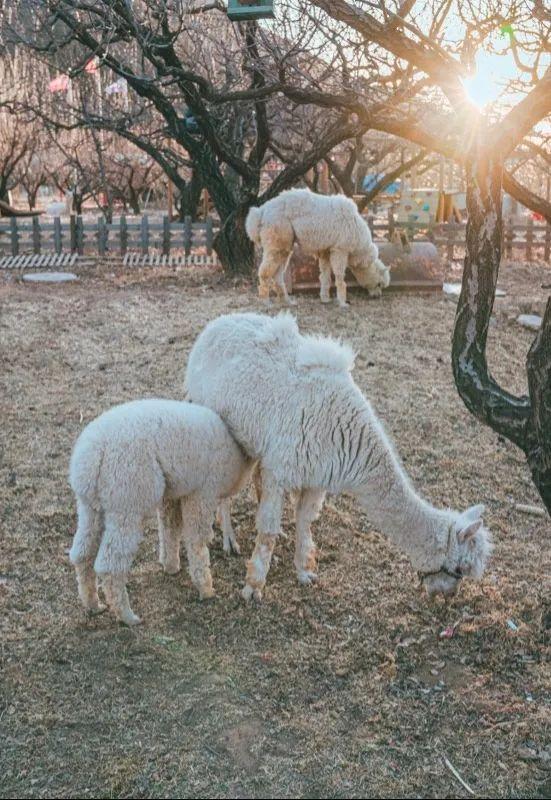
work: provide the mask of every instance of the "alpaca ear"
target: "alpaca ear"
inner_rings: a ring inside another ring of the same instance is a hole
[[[459,544],[468,543],[474,543],[474,539],[477,533],[483,525],[483,521],[480,518],[475,521],[471,523],[465,528],[459,531],[457,536]]]
[[[462,529],[467,524],[481,519],[485,511],[485,507],[482,503],[469,508],[461,514],[457,522],[458,529]]]

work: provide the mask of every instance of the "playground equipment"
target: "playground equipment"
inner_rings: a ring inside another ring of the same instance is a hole
[[[397,211],[397,223],[404,225],[411,222],[428,224],[455,221],[462,222],[462,212],[465,208],[465,193],[457,191],[442,191],[438,189],[428,187],[402,191]]]

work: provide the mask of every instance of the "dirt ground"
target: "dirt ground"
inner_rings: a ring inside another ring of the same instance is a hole
[[[75,509],[66,476],[72,444],[85,423],[112,404],[142,396],[180,397],[186,356],[204,324],[222,312],[259,309],[253,287],[225,283],[219,274],[152,270],[113,272],[111,267],[83,274],[77,285],[28,285],[9,275],[0,276],[1,399],[0,456],[0,797],[167,798],[460,798],[470,796],[449,768],[450,763],[478,797],[542,798],[551,796],[550,525],[546,519],[518,512],[515,503],[539,504],[521,453],[469,415],[453,387],[449,350],[455,305],[442,295],[387,295],[375,302],[355,293],[347,313],[301,296],[296,313],[303,330],[330,333],[350,340],[359,353],[355,376],[389,430],[416,486],[435,504],[460,508],[483,501],[496,546],[492,562],[482,584],[465,584],[451,603],[427,602],[405,557],[395,551],[349,498],[330,498],[314,532],[320,551],[320,583],[312,588],[298,586],[292,563],[293,533],[287,513],[288,539],[279,541],[262,606],[246,606],[239,596],[245,571],[244,558],[224,556],[218,534],[211,550],[217,599],[201,604],[185,571],[171,579],[157,565],[154,521],[148,528],[129,585],[133,606],[145,622],[137,629],[122,628],[107,614],[88,620],[79,605],[67,553],[75,527]],[[534,334],[513,322],[520,311],[543,311],[550,268],[508,265],[500,281],[508,296],[497,301],[489,357],[495,376],[512,391],[525,392],[524,359]],[[245,556],[252,550],[255,506],[248,492],[235,502],[234,519]],[[453,638],[439,637],[448,626],[454,626]]]

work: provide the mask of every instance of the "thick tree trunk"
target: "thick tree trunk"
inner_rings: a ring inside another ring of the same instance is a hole
[[[132,210],[135,215],[140,215],[141,211],[139,196],[135,189],[130,186],[129,189],[129,194],[128,201]],[[127,201],[123,200],[124,205],[126,210],[126,202]]]
[[[226,272],[230,274],[252,276],[255,266],[254,245],[247,236],[244,225],[248,207],[240,206],[237,210],[228,216],[222,223],[221,228],[214,240],[214,248]]]
[[[38,191],[40,187],[36,187],[36,189],[32,190],[28,190],[27,194],[27,198],[29,207],[29,210],[34,210],[36,207],[36,202]]]
[[[544,323],[528,355],[527,368],[530,396],[517,397],[504,390],[489,374],[486,356],[486,345],[501,257],[502,227],[502,161],[480,145],[472,154],[466,169],[468,219],[466,237],[466,251],[462,287],[456,315],[452,349],[452,364],[455,381],[460,395],[470,411],[494,430],[524,450],[536,486],[551,515],[551,301],[548,302]]]
[[[529,402],[527,397],[517,398],[503,390],[489,374],[486,357],[486,346],[489,322],[491,317],[501,257],[502,223],[502,164],[500,160],[494,160],[482,149],[473,154],[466,169],[468,218],[466,234],[466,249],[461,296],[458,304],[452,348],[452,362],[455,381],[460,395],[471,412],[495,430],[523,448],[525,439],[525,425],[529,415]]]
[[[186,216],[190,216],[196,222],[198,215],[198,208],[201,198],[201,194],[204,184],[198,171],[193,169],[191,178],[186,184],[176,202],[176,205],[180,221],[183,221]]]
[[[528,354],[527,361],[528,380],[531,404],[531,414],[527,432],[525,451],[534,482],[550,514],[551,514],[551,298],[549,298],[541,328]]]

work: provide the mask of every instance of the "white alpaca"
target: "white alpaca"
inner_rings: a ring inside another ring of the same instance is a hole
[[[297,535],[295,561],[299,582],[306,583],[315,580],[315,550],[309,527],[321,509],[326,491],[336,494],[346,492],[356,496],[376,526],[408,554],[415,569],[422,573],[428,593],[453,593],[461,576],[481,577],[490,551],[489,535],[482,523],[483,506],[476,506],[462,513],[436,509],[415,492],[372,408],[350,376],[354,356],[351,349],[330,339],[300,335],[295,320],[286,313],[275,318],[253,314],[235,314],[216,318],[201,332],[190,354],[186,375],[186,388],[190,398],[217,411],[247,454],[261,462],[263,485],[256,521],[258,534],[253,556],[249,562],[244,596],[260,599],[276,538],[280,531],[283,497],[286,490],[299,492],[296,508]]]
[[[254,207],[249,210],[245,225],[247,234],[252,241],[263,248],[263,255],[259,270],[259,296],[269,302],[270,287],[273,280],[278,296],[289,302],[284,280],[284,276],[294,243],[298,242],[302,250],[319,258],[320,272],[320,298],[323,303],[330,302],[331,270],[335,276],[338,304],[346,308],[346,292],[345,273],[348,266],[361,286],[368,289],[371,296],[381,296],[381,290],[389,285],[390,277],[388,268],[379,260],[377,246],[373,243],[369,228],[359,213],[354,202],[343,195],[318,195],[306,189],[292,189],[281,194],[258,208]]]
[[[108,604],[119,619],[129,625],[138,623],[139,619],[130,608],[126,586],[127,576],[142,537],[145,517],[157,508],[159,521],[159,559],[166,572],[173,574],[180,569],[179,541],[184,540],[187,550],[189,573],[202,598],[213,596],[208,546],[211,538],[213,515],[220,500],[225,549],[238,551],[229,517],[226,498],[237,492],[247,480],[251,467],[219,416],[209,409],[183,402],[155,399],[135,401],[114,407],[91,422],[80,435],[73,450],[70,466],[70,483],[77,500],[78,526],[69,556],[75,567],[80,598],[87,610],[102,610],[98,596],[96,574],[103,577],[103,588]]]

